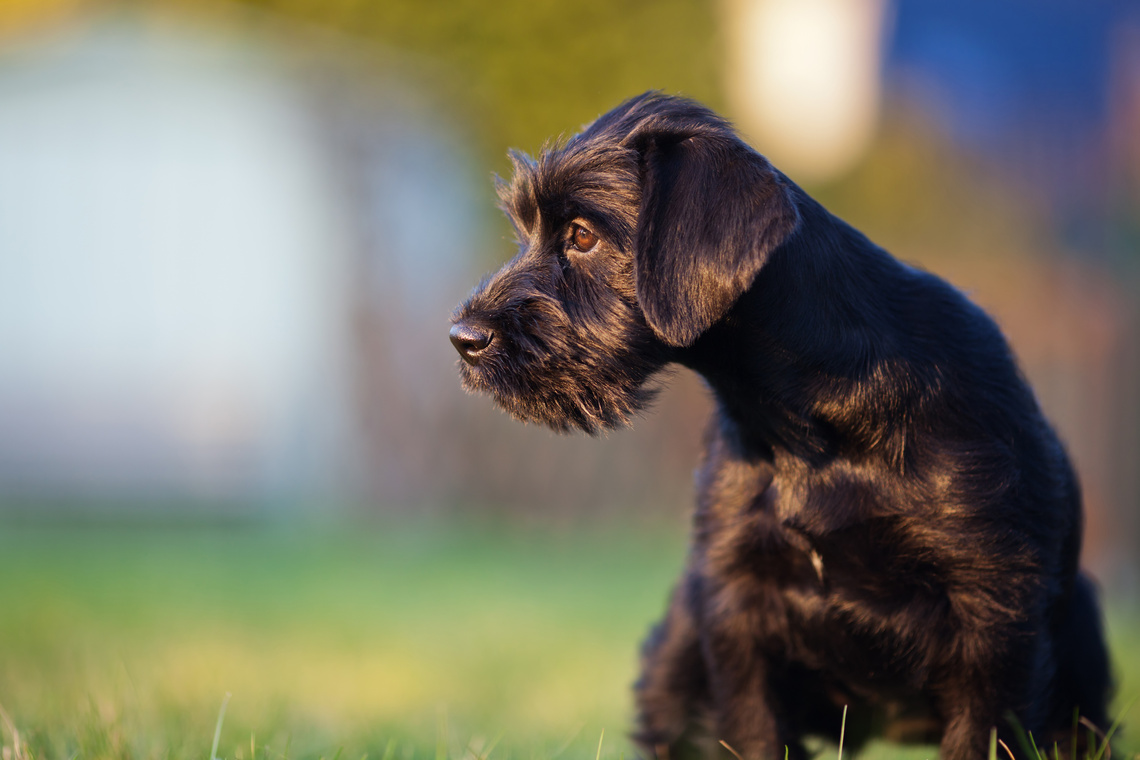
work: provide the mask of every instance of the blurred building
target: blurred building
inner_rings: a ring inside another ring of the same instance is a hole
[[[79,25],[8,50],[0,60],[0,469],[0,491],[10,494],[231,499],[350,493],[359,488],[363,475],[353,376],[357,349],[349,329],[362,301],[403,314],[413,333],[384,347],[394,372],[407,372],[420,359],[410,347],[429,323],[442,334],[457,289],[445,285],[471,280],[463,248],[481,244],[482,217],[474,212],[463,159],[396,91],[377,86],[367,113],[358,108],[349,88],[313,88],[272,44],[121,20]],[[338,165],[346,119],[378,149],[360,152],[350,165]],[[419,372],[407,385],[424,396],[444,381]]]

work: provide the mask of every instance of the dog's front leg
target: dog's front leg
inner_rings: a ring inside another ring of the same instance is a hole
[[[999,738],[1015,749],[1018,745],[1007,714],[1012,711],[1021,725],[1039,739],[1044,737],[1042,729],[1049,716],[1043,711],[1049,700],[1040,697],[1048,692],[1054,675],[1052,643],[1045,632],[1030,633],[1017,618],[1003,612],[996,595],[974,593],[952,595],[951,604],[958,611],[961,628],[948,643],[949,657],[943,662],[932,690],[934,706],[945,722],[939,756],[944,760],[981,760],[987,755],[990,732],[996,728]],[[1029,599],[1033,591],[1020,584],[1006,576],[1009,598]],[[999,588],[996,576],[983,585]],[[1025,609],[1031,604],[1023,602],[1012,609]]]
[[[642,649],[641,674],[635,686],[638,715],[634,738],[642,747],[648,757],[660,760],[676,760],[693,753],[685,744],[695,729],[694,723],[698,709],[708,703],[707,675],[691,601],[696,578],[686,573],[674,591],[665,618],[653,628]]]
[[[967,691],[972,687],[964,683],[956,688],[950,688],[934,701],[944,718],[945,724],[939,751],[940,760],[983,760],[987,755],[991,731],[997,729],[999,738],[1014,751],[1019,750],[1019,744],[1011,732],[1006,716],[1001,714],[997,699],[979,697],[979,684],[984,684],[987,676],[979,675],[974,677],[973,691]],[[1041,737],[1040,730],[1035,735]]]
[[[702,633],[702,647],[708,671],[710,693],[716,728],[716,739],[729,747],[731,752],[744,760],[779,760],[786,757],[796,760],[806,757],[804,750],[782,714],[779,697],[773,686],[771,663],[757,651],[754,627],[745,624],[748,615],[727,615],[718,620],[707,620]]]

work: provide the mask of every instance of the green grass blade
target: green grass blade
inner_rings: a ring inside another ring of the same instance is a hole
[[[738,760],[743,760],[740,754],[725,741],[723,740],[719,740],[719,743],[723,746]],[[786,749],[785,760],[787,760],[787,746]]]
[[[841,730],[839,738],[838,751],[838,760],[842,760],[843,754],[843,747],[845,735],[845,725],[848,706],[844,705],[841,722]]]
[[[1026,759],[1039,757],[1036,749],[1032,744],[1031,737],[1028,737],[1024,728],[1015,714],[1011,711],[1006,713],[1006,720],[1012,727],[1020,748]]]
[[[220,734],[222,727],[226,710],[231,696],[231,692],[226,692],[222,702],[216,724],[213,740],[212,748],[210,754],[210,760],[218,760],[217,755],[217,751],[220,738]]]
[[[1103,740],[1099,749],[1092,760],[1101,760],[1110,746],[1110,742],[1113,736],[1120,727],[1124,714],[1131,710],[1139,697],[1134,697],[1119,713],[1104,736]]]

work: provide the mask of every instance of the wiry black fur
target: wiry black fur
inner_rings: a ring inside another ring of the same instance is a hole
[[[627,421],[647,401],[646,380],[670,361],[699,371],[715,394],[718,410],[709,428],[688,566],[665,616],[644,645],[636,738],[648,751],[675,756],[723,740],[747,760],[803,755],[804,733],[837,734],[841,705],[849,705],[848,742],[862,740],[883,716],[928,715],[940,740],[943,759],[983,758],[992,726],[1016,749],[1006,716],[1011,712],[1039,739],[1068,739],[1075,710],[1102,727],[1110,677],[1095,593],[1078,569],[1082,517],[1078,486],[1071,467],[993,321],[952,287],[931,275],[902,264],[827,211],[745,145],[725,122],[692,101],[649,93],[624,103],[536,161],[516,155],[513,181],[500,187],[503,206],[518,231],[520,253],[457,309],[456,324],[494,337],[475,362],[460,364],[465,387],[491,393],[503,408],[523,419],[591,432]],[[602,241],[588,254],[569,246],[570,224],[582,220]]]

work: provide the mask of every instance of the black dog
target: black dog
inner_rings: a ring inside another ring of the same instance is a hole
[[[984,758],[993,726],[1016,751],[1009,715],[1048,745],[1071,736],[1075,711],[1103,727],[1109,678],[1098,608],[1090,583],[1077,572],[1082,523],[1079,491],[1072,469],[993,321],[944,281],[901,263],[829,213],[738,138],[727,123],[693,101],[648,93],[621,105],[536,160],[514,154],[515,177],[499,187],[503,206],[517,230],[519,253],[458,308],[451,331],[466,389],[490,392],[501,407],[520,419],[591,432],[625,422],[652,397],[645,382],[670,361],[701,373],[719,406],[708,432],[688,567],[663,621],[644,644],[637,738],[648,751],[674,756],[722,741],[747,760],[803,755],[802,734],[838,734],[841,705],[851,705],[847,741],[858,740],[881,716],[923,714],[941,735],[941,758]]]

